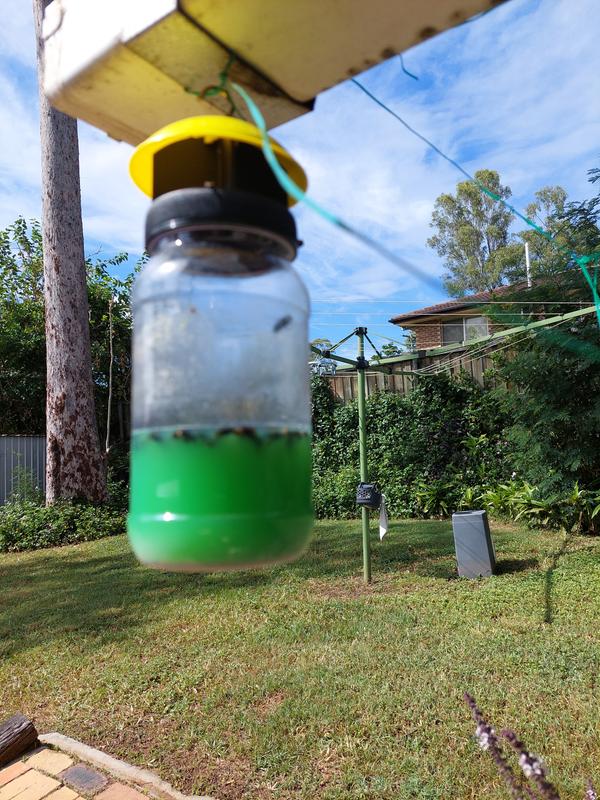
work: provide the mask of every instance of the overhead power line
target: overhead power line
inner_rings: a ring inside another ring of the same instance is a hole
[[[354,227],[307,195],[290,177],[280,164],[273,150],[263,115],[254,101],[242,86],[231,81],[230,86],[242,99],[246,105],[254,123],[260,131],[261,137],[263,154],[276,179],[287,194],[297,200],[302,202],[323,218],[333,225],[381,256],[404,272],[416,276],[423,282],[439,290],[440,286],[439,280],[435,279],[419,267],[409,262],[392,251],[360,230]]]
[[[416,325],[418,320],[429,317],[456,317],[465,318],[465,312],[469,313],[466,308],[461,311],[455,311],[421,312],[415,311],[413,317],[408,317],[407,322],[414,320]],[[354,311],[346,312],[320,312],[316,311],[310,316],[314,317],[315,315],[324,316],[336,316],[363,317],[376,315],[380,315],[379,311],[367,312]],[[507,311],[506,312],[496,311],[498,312],[487,312],[493,314],[493,318],[507,316],[514,319],[519,313]],[[540,312],[531,311],[525,313],[533,315]],[[580,303],[579,305],[583,308],[588,304]],[[563,305],[560,302],[553,305]],[[407,312],[407,316],[412,313],[414,312]],[[472,309],[473,312],[479,309]],[[481,313],[475,316],[482,316]],[[395,325],[400,323],[391,323]]]
[[[464,169],[460,164],[442,151],[437,146],[409,124],[398,114],[385,103],[377,97],[355,78],[350,78],[353,83],[376,104],[393,117],[411,133],[422,141],[442,158],[452,165],[471,182],[475,184],[482,193],[500,203],[519,219],[552,244],[555,248],[578,264],[592,292],[598,321],[600,326],[600,296],[597,289],[597,275],[595,270],[593,280],[587,268],[587,264],[596,264],[596,269],[600,261],[600,250],[580,256],[557,241],[554,236],[521,212]]]
[[[531,300],[497,301],[470,301],[465,297],[465,305],[472,305],[476,307],[490,305],[509,305],[513,304],[522,305],[545,305],[543,304],[578,305],[585,306],[585,301],[551,300]],[[402,303],[414,303],[423,302],[420,300],[408,300],[400,299],[396,300],[380,299],[349,301],[312,299],[311,304],[320,303],[343,304],[352,303],[391,303],[395,304]],[[463,302],[460,298],[456,298],[456,303]],[[440,301],[440,303],[449,302],[453,302],[452,299],[447,301]]]

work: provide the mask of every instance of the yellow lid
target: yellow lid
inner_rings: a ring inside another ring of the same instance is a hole
[[[209,145],[220,139],[224,139],[252,145],[261,149],[262,139],[259,129],[251,123],[236,118],[216,115],[207,115],[181,119],[158,130],[139,145],[131,158],[129,168],[131,177],[137,186],[148,196],[153,197],[154,173],[154,157],[160,150],[174,143],[192,139],[202,139]],[[302,168],[285,149],[270,137],[271,146],[281,165],[296,184],[305,192],[307,186],[307,178]],[[288,194],[288,206],[292,205],[297,201]]]

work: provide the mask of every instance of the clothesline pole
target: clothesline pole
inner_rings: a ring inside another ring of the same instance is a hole
[[[357,364],[358,386],[359,443],[360,465],[360,479],[362,483],[368,483],[368,469],[366,435],[366,413],[365,409],[366,399],[366,381],[365,370],[368,364],[364,357],[364,340],[366,329],[359,326],[356,330],[358,342]],[[371,560],[369,526],[369,509],[363,505],[361,509],[362,521],[363,565],[364,582],[367,584],[371,582]]]

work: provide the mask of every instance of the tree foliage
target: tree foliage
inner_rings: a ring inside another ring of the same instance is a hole
[[[512,444],[515,467],[522,476],[536,485],[546,494],[565,491],[576,481],[584,488],[600,488],[600,340],[596,316],[592,314],[571,320],[568,324],[541,330],[534,336],[515,342],[508,355],[505,350],[496,357],[500,376],[510,388],[503,393],[503,403],[513,423],[506,432]],[[593,301],[590,289],[576,263],[572,263],[559,251],[563,260],[562,269],[525,293],[516,290],[510,296],[511,305],[502,308],[505,314],[510,307],[515,315],[535,309],[535,300],[543,300],[545,315],[564,312],[564,300],[590,305]],[[600,250],[600,194],[582,203],[566,203],[566,195],[560,194],[558,204],[555,196],[547,206],[553,230],[567,239],[569,247],[579,254],[588,254]],[[590,183],[596,183],[600,176],[599,170],[590,170]]]
[[[45,405],[46,387],[42,242],[39,222],[19,218],[0,233],[0,374],[0,434],[43,434],[45,427]],[[108,392],[109,350],[109,301],[112,305],[113,331],[113,398],[115,410],[110,437],[116,441],[128,438],[131,315],[129,297],[133,274],[122,280],[115,277],[113,271],[128,259],[125,253],[109,259],[88,259],[86,264],[88,296],[90,312],[92,371],[94,380],[99,430],[105,432]]]
[[[600,353],[597,323],[592,317],[575,319],[566,330],[543,330],[529,342],[516,345],[509,358],[502,358],[499,374],[510,383],[510,390],[503,393],[504,406],[513,421],[507,432],[513,455],[512,460],[518,475],[538,486],[544,495],[567,490],[577,481],[584,487],[598,487],[600,479]]]
[[[456,194],[443,194],[436,200],[430,226],[437,232],[426,243],[444,259],[445,266],[450,271],[445,277],[445,285],[450,295],[459,297],[469,292],[477,292],[494,289],[502,284],[507,274],[514,270],[522,258],[522,249],[511,243],[509,228],[512,216],[510,211],[487,195],[472,181],[463,181],[457,185]],[[512,194],[510,188],[501,184],[497,171],[484,169],[476,172],[474,177],[495,194],[507,200]]]
[[[399,346],[393,342],[388,342],[380,347],[381,358],[388,358],[398,356],[404,352],[403,348]],[[380,360],[378,355],[376,354],[372,356],[372,361],[376,362]]]
[[[0,232],[0,398],[0,433],[25,434],[41,434],[45,428],[45,405],[46,387],[42,249],[40,225],[36,220],[29,227],[22,217]]]
[[[437,489],[451,484],[456,509],[463,488],[506,478],[510,473],[502,432],[505,421],[502,412],[490,395],[465,376],[457,380],[444,375],[420,378],[414,390],[406,396],[390,393],[375,393],[366,400],[369,476],[378,482],[385,493],[391,513],[397,515],[427,514],[428,500],[426,491],[419,494],[419,487]],[[346,404],[335,403],[327,378],[313,378],[314,464],[314,503],[319,516],[355,516],[354,496],[359,477],[358,411],[356,400]]]
[[[523,243],[527,242],[529,249],[531,265],[531,276],[534,280],[558,273],[566,269],[569,263],[567,251],[576,249],[577,225],[568,215],[567,191],[559,186],[546,186],[535,193],[535,200],[526,207],[525,212],[528,217],[552,236],[552,242],[531,228],[526,229],[517,234],[517,239]],[[521,260],[512,272],[507,273],[508,282],[515,283],[526,279],[525,265]]]

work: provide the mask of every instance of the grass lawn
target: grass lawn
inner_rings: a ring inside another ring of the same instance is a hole
[[[276,570],[204,576],[179,576],[153,572],[136,565],[124,537],[32,553],[0,556],[0,717],[19,710],[33,717],[41,731],[57,730],[159,773],[187,793],[207,793],[223,800],[246,798],[445,798],[506,798],[489,758],[472,741],[473,725],[461,694],[470,690],[498,728],[514,727],[535,752],[542,752],[564,799],[582,797],[584,777],[600,778],[600,541],[492,525],[502,572],[489,580],[468,581],[455,578],[451,525],[446,522],[401,522],[393,524],[383,544],[373,539],[374,584],[367,589],[361,584],[360,522],[319,522],[310,552],[296,564]]]

